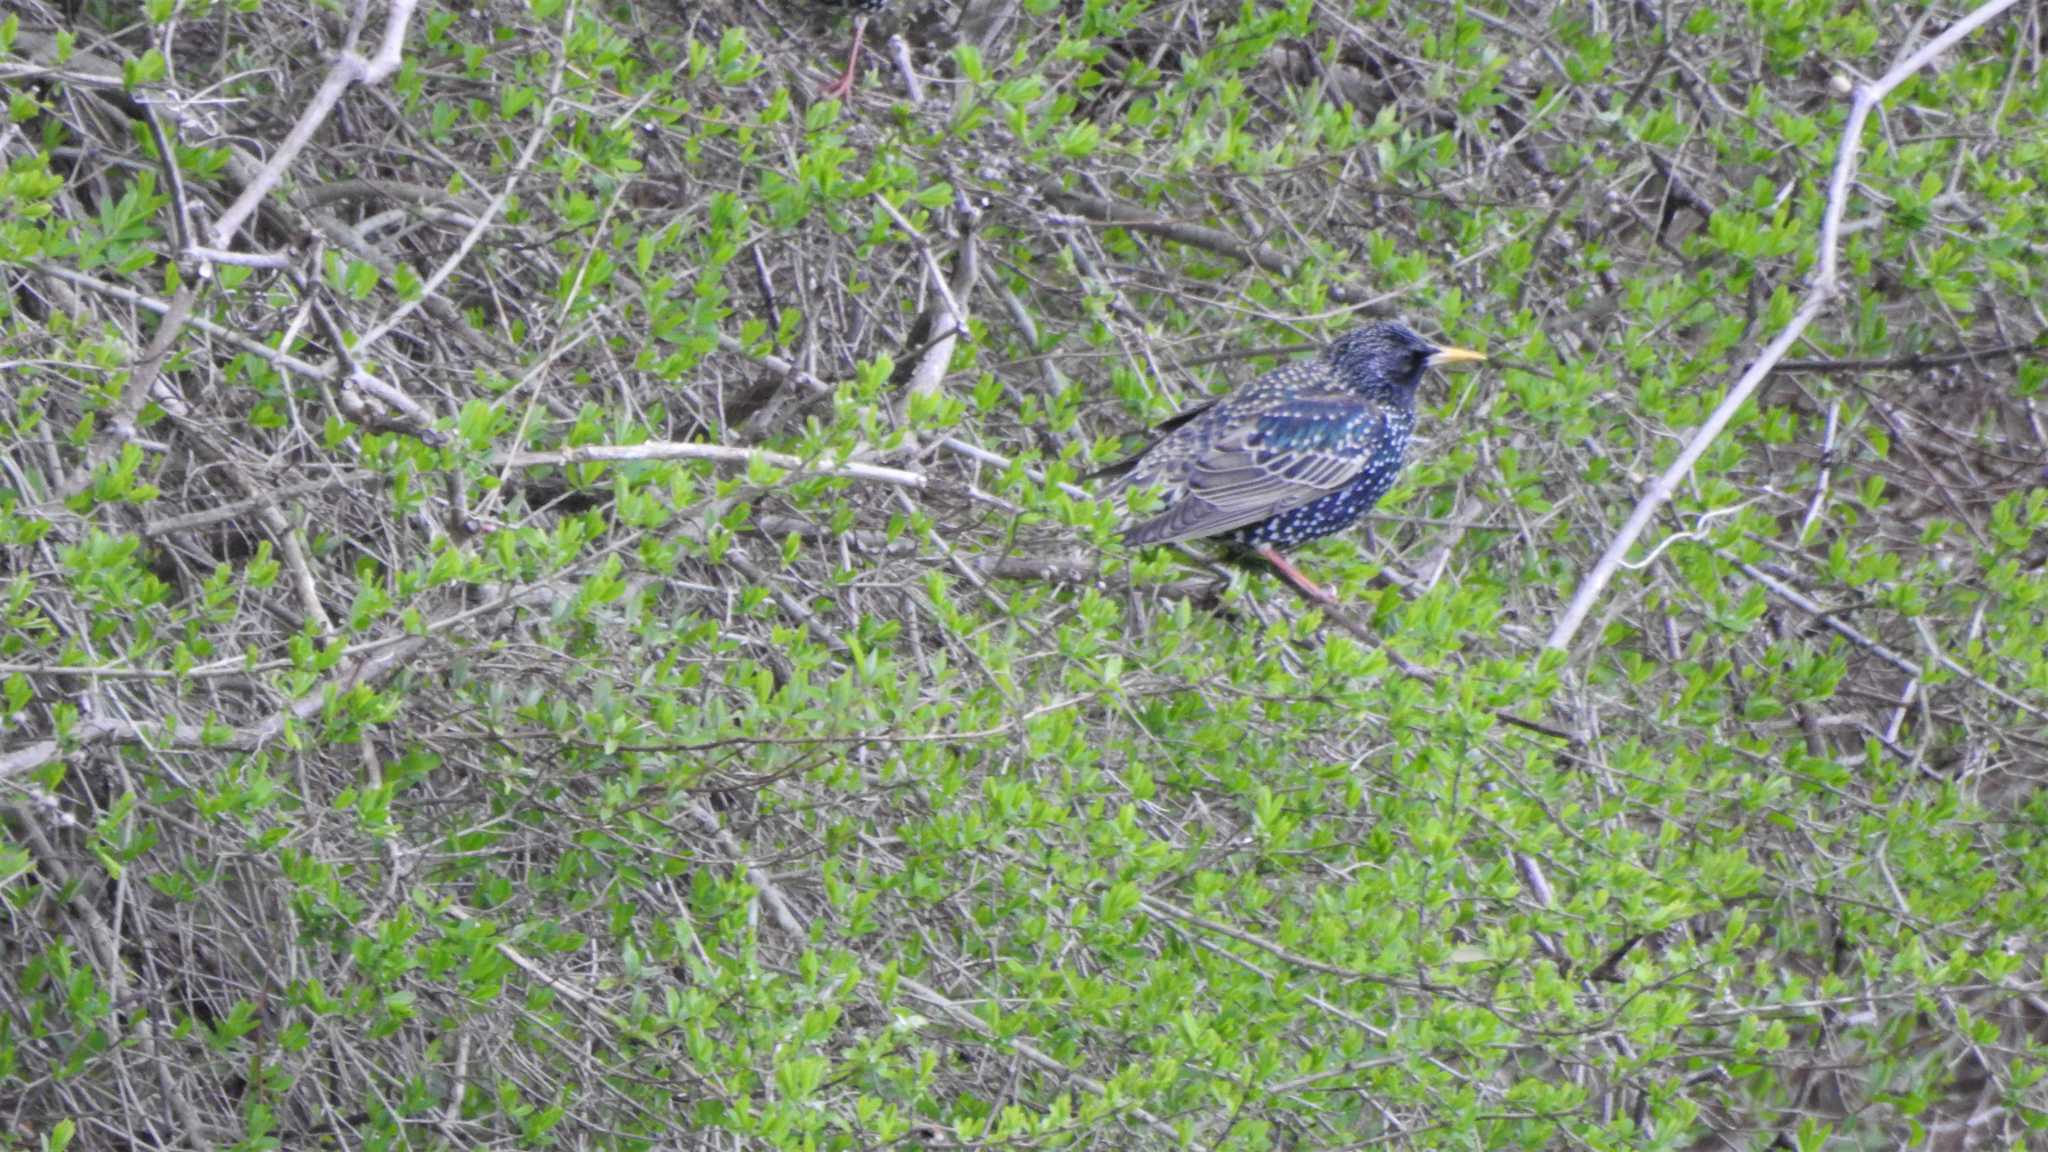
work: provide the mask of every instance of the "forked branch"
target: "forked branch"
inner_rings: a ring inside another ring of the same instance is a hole
[[[1736,414],[1819,314],[1842,292],[1838,263],[1843,218],[1859,166],[1863,131],[1870,113],[1902,83],[1980,27],[2014,5],[2017,0],[1989,0],[1900,61],[1875,82],[1856,88],[1828,187],[1815,273],[1789,323],[1773,338],[1702,425],[1693,434],[1675,460],[1644,492],[1629,518],[1579,586],[1569,606],[1557,622],[1544,647],[1551,649],[1567,649],[1609,582],[1645,529]]]

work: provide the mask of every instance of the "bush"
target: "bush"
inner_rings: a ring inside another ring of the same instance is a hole
[[[193,1147],[1616,1149],[2020,1147],[2041,1121],[2048,657],[2048,440],[2038,417],[2048,226],[2038,12],[1997,17],[1892,92],[1866,132],[1840,238],[1840,288],[1718,437],[1698,430],[1810,294],[1849,94],[1965,15],[1954,7],[1793,4],[965,4],[881,14],[851,100],[817,99],[847,43],[838,14],[797,4],[395,6],[200,2],[127,9],[23,3],[0,25],[0,373],[0,897],[0,1149]],[[1494,355],[1486,370],[1428,382],[1412,464],[1369,528],[1303,551],[1345,607],[1312,610],[1264,575],[1116,543],[1117,510],[1078,482],[1158,421],[1379,314]],[[1556,622],[1641,495],[1695,435],[1705,450],[1575,630]]]

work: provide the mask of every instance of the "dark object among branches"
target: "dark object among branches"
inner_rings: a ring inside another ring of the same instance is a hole
[[[1280,367],[1225,398],[1177,415],[1156,430],[1164,434],[1139,453],[1096,474],[1114,479],[1108,491],[1159,486],[1165,503],[1156,515],[1125,530],[1123,540],[1134,547],[1202,538],[1219,538],[1253,551],[1304,594],[1329,604],[1334,599],[1299,573],[1279,551],[1348,529],[1381,499],[1397,479],[1414,421],[1414,393],[1427,367],[1485,360],[1481,353],[1431,344],[1400,324],[1382,323],[1348,332],[1315,358]]]

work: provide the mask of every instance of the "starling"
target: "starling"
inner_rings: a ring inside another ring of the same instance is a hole
[[[828,3],[853,9],[853,42],[845,69],[841,76],[822,90],[822,95],[828,98],[844,100],[852,91],[862,50],[865,26],[869,17],[887,10],[892,0],[824,0]]]
[[[1303,594],[1326,604],[1335,599],[1303,576],[1280,552],[1351,527],[1395,484],[1414,422],[1414,393],[1426,368],[1486,359],[1480,352],[1432,345],[1399,323],[1379,323],[1344,333],[1315,358],[1286,365],[1219,399],[1178,414],[1154,430],[1159,437],[1137,454],[1094,474],[1113,479],[1107,491],[1159,487],[1165,504],[1154,517],[1126,528],[1121,539],[1133,548],[1212,537],[1257,554]]]

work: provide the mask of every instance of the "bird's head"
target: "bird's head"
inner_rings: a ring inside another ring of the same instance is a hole
[[[1485,355],[1461,348],[1433,345],[1400,323],[1383,322],[1352,330],[1337,338],[1326,353],[1347,387],[1369,397],[1406,406],[1412,403],[1414,392],[1426,368],[1486,360]]]

